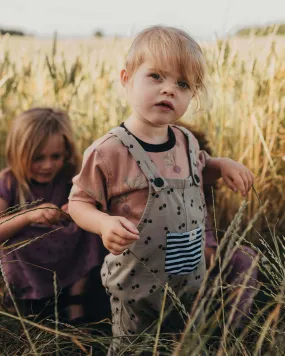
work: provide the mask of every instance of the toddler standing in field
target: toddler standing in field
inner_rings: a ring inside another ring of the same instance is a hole
[[[190,301],[198,290],[205,273],[204,243],[205,205],[202,187],[204,182],[222,176],[226,184],[235,191],[239,190],[244,195],[248,192],[253,182],[253,176],[245,166],[227,158],[212,158],[200,150],[196,139],[188,130],[174,125],[185,113],[191,100],[198,97],[205,89],[205,61],[199,45],[185,32],[174,28],[157,26],[146,29],[137,35],[128,53],[125,67],[121,72],[121,79],[133,112],[124,123],[93,143],[86,151],[81,172],[73,180],[74,185],[70,197],[70,214],[79,226],[102,237],[104,245],[111,252],[106,257],[101,271],[103,284],[110,295],[113,321],[113,335],[118,338],[109,353],[120,349],[120,338],[152,331],[160,313],[165,283],[169,285],[190,309]],[[181,328],[180,322],[170,318],[174,328]]]
[[[100,239],[96,236],[87,233],[80,229],[70,218],[68,214],[68,197],[71,187],[71,179],[76,174],[80,163],[80,159],[75,144],[69,118],[66,113],[48,108],[35,108],[24,112],[16,118],[8,135],[6,149],[8,168],[0,172],[0,243],[9,240],[0,247],[2,269],[21,311],[24,315],[37,314],[48,315],[48,304],[54,297],[53,272],[56,272],[58,292],[63,289],[63,294],[66,298],[63,305],[70,305],[69,312],[69,319],[77,322],[82,321],[83,314],[82,301],[86,276],[93,267],[101,264],[103,258]],[[7,214],[15,205],[41,200],[38,204],[25,206],[20,212]],[[41,236],[22,248],[17,245]],[[53,304],[50,311],[53,312]]]

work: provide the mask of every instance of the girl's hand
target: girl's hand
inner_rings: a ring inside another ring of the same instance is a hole
[[[134,242],[139,239],[139,232],[133,223],[123,217],[115,216],[109,216],[101,222],[101,228],[100,228],[102,239],[104,245],[112,254],[117,255],[121,254],[125,250]]]
[[[61,219],[63,222],[68,221],[72,221],[72,219],[69,213],[68,207],[68,203],[65,204],[60,207],[62,208],[60,208],[63,213],[61,215]]]
[[[254,177],[251,171],[244,166],[244,165],[237,162],[228,158],[220,158],[220,163],[221,175],[226,184],[235,192],[240,191],[243,196],[247,196],[246,195],[252,186],[254,182]]]
[[[61,210],[67,214],[69,214],[68,209],[68,203],[64,204],[61,208]]]
[[[61,213],[56,205],[50,203],[46,203],[38,206],[33,209],[27,211],[27,217],[28,219],[30,224],[40,224],[44,225],[51,226],[59,221],[61,217]],[[48,208],[46,209],[43,208]]]

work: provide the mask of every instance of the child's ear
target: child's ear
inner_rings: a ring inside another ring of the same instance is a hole
[[[127,73],[125,69],[122,69],[120,73],[120,77],[122,86],[125,87],[128,82],[129,79]]]

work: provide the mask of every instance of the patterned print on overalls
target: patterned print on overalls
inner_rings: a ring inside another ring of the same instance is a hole
[[[113,336],[139,334],[148,328],[159,315],[165,285],[167,282],[178,296],[195,294],[198,290],[205,274],[204,243],[205,205],[201,190],[194,147],[188,131],[179,127],[188,138],[191,173],[187,179],[168,179],[161,176],[149,156],[133,136],[125,128],[119,127],[110,132],[118,137],[127,148],[136,161],[149,182],[149,192],[146,206],[138,226],[140,239],[132,244],[130,248],[118,256],[110,254],[106,257],[101,271],[103,283],[110,295],[113,320]]]

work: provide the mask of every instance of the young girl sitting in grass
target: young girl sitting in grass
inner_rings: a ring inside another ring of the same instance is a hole
[[[203,181],[222,176],[225,183],[234,190],[246,195],[253,182],[253,175],[246,167],[228,158],[212,158],[199,149],[197,141],[189,130],[174,125],[185,113],[191,101],[205,91],[205,61],[201,48],[186,32],[171,27],[156,26],[146,29],[137,35],[128,53],[125,66],[121,73],[121,82],[125,88],[132,112],[123,124],[96,141],[86,150],[81,173],[75,177],[70,199],[70,213],[77,224],[88,231],[99,234],[105,246],[110,252],[106,257],[101,271],[103,283],[110,296],[112,310],[114,342],[109,354],[115,353],[127,343],[131,344],[138,335],[153,331],[159,318],[166,283],[190,310],[192,301],[202,282],[205,273],[204,242],[206,212],[203,191]],[[174,330],[179,331],[185,326],[183,318],[169,318]],[[174,310],[172,294],[166,302],[165,310]]]
[[[8,167],[0,173],[0,243],[4,243],[0,248],[2,270],[6,281],[23,315],[38,314],[44,317],[53,313],[54,309],[54,286],[53,271],[56,275],[57,291],[62,293],[59,299],[59,308],[70,305],[68,316],[74,322],[81,322],[84,315],[82,304],[82,298],[86,277],[93,267],[101,264],[103,258],[101,241],[97,236],[88,234],[79,228],[70,218],[68,214],[68,197],[71,187],[71,179],[77,173],[80,162],[80,158],[76,148],[69,118],[65,112],[48,108],[35,108],[24,112],[16,118],[7,138],[6,153]],[[11,296],[6,295],[4,302],[7,306]],[[16,213],[12,207],[23,205]],[[36,201],[36,204],[24,204]]]

